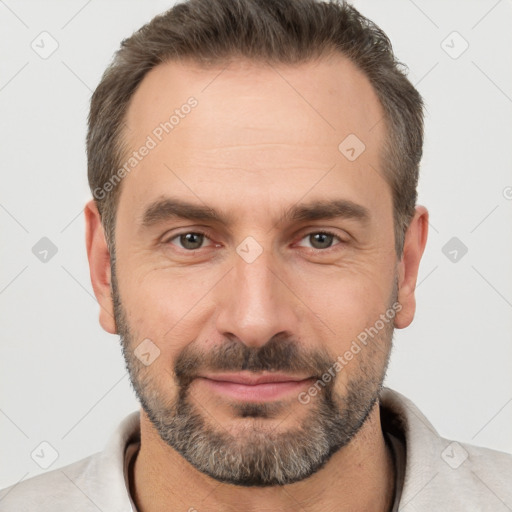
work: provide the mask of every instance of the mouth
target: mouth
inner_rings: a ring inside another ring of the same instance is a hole
[[[252,402],[257,402],[275,400],[284,398],[289,395],[297,394],[304,388],[309,385],[314,381],[314,377],[295,376],[284,374],[270,373],[257,375],[252,372],[239,372],[237,373],[219,373],[202,375],[196,378],[199,384],[205,386],[209,391],[241,401]]]

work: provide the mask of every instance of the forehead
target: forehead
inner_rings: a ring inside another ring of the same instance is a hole
[[[128,109],[126,119],[128,141],[144,133],[150,133],[161,122],[169,119],[170,115],[192,96],[197,99],[199,108],[194,110],[195,123],[194,130],[199,129],[204,142],[218,143],[227,135],[242,141],[247,134],[238,130],[242,124],[247,131],[263,128],[267,137],[273,141],[286,140],[286,135],[310,138],[313,134],[309,132],[304,133],[304,127],[314,128],[315,139],[325,140],[329,133],[335,140],[350,130],[368,143],[380,135],[382,124],[371,130],[383,116],[381,105],[367,77],[350,61],[339,53],[323,58],[294,65],[274,64],[240,59],[205,67],[192,60],[170,61],[155,67],[146,75],[133,96]],[[200,121],[210,121],[214,115],[226,122],[215,126],[206,126]],[[285,134],[281,129],[285,127],[289,128]]]
[[[154,199],[161,191],[156,188],[176,185],[179,176],[186,176],[185,185],[193,185],[190,196],[207,194],[209,189],[221,193],[240,184],[244,186],[244,194],[259,193],[259,188],[273,186],[282,189],[303,188],[305,182],[314,180],[330,168],[336,167],[339,172],[331,173],[323,185],[330,188],[340,178],[350,192],[366,190],[367,199],[377,199],[387,185],[382,179],[376,179],[380,169],[380,155],[384,136],[383,109],[367,77],[347,59],[339,54],[320,59],[295,65],[279,65],[241,59],[206,67],[192,61],[169,61],[154,68],[145,77],[134,94],[127,111],[124,137],[128,153],[142,147],[150,138],[152,147],[124,179],[122,196],[127,197],[131,206]],[[365,149],[355,161],[342,152],[352,147],[357,153]]]

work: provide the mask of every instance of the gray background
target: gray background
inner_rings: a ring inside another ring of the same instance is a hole
[[[89,198],[84,143],[89,98],[120,40],[172,4],[167,1],[24,1],[0,0],[0,121],[2,186],[0,190],[1,252],[0,279],[1,334],[0,355],[0,488],[45,471],[30,454],[46,452],[40,463],[54,469],[102,449],[111,432],[122,418],[137,407],[123,363],[117,336],[106,334],[98,324],[98,307],[91,288],[85,248],[83,206]],[[444,437],[512,452],[512,148],[511,1],[360,0],[354,4],[388,33],[399,58],[410,67],[410,77],[427,102],[426,139],[418,202],[428,207],[431,215],[429,239],[419,274],[416,318],[410,328],[396,332],[394,353],[386,384],[412,398]],[[31,249],[45,236],[58,248],[56,254],[41,262]],[[53,39],[59,44],[55,52],[44,60],[37,52],[50,51]],[[455,246],[445,245],[456,236]],[[461,242],[468,248],[462,256]]]

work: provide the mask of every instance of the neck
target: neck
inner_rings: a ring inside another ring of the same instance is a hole
[[[323,468],[305,480],[289,485],[264,488],[256,487],[244,487],[221,483],[198,471],[162,440],[145,414],[141,409],[141,447],[129,475],[132,498],[139,512],[181,511],[185,510],[207,512],[231,511],[240,510],[241,502],[245,511],[275,510],[292,512],[302,508],[312,512],[346,511],[385,512],[390,510],[394,493],[394,468],[391,454],[385,442],[381,428],[379,407],[376,403],[365,424],[349,444],[334,454]]]

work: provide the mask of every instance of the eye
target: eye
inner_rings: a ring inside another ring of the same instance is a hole
[[[304,237],[298,245],[305,247],[311,247],[320,250],[324,249],[328,249],[332,247],[335,240],[338,240],[338,242],[343,242],[338,236],[334,234],[329,232],[322,231],[320,232],[316,232],[310,233]],[[308,242],[311,245],[307,245]]]
[[[187,232],[175,236],[167,241],[167,243],[171,243],[183,249],[192,251],[199,249],[205,246],[204,243],[210,239],[203,233],[199,232]]]

